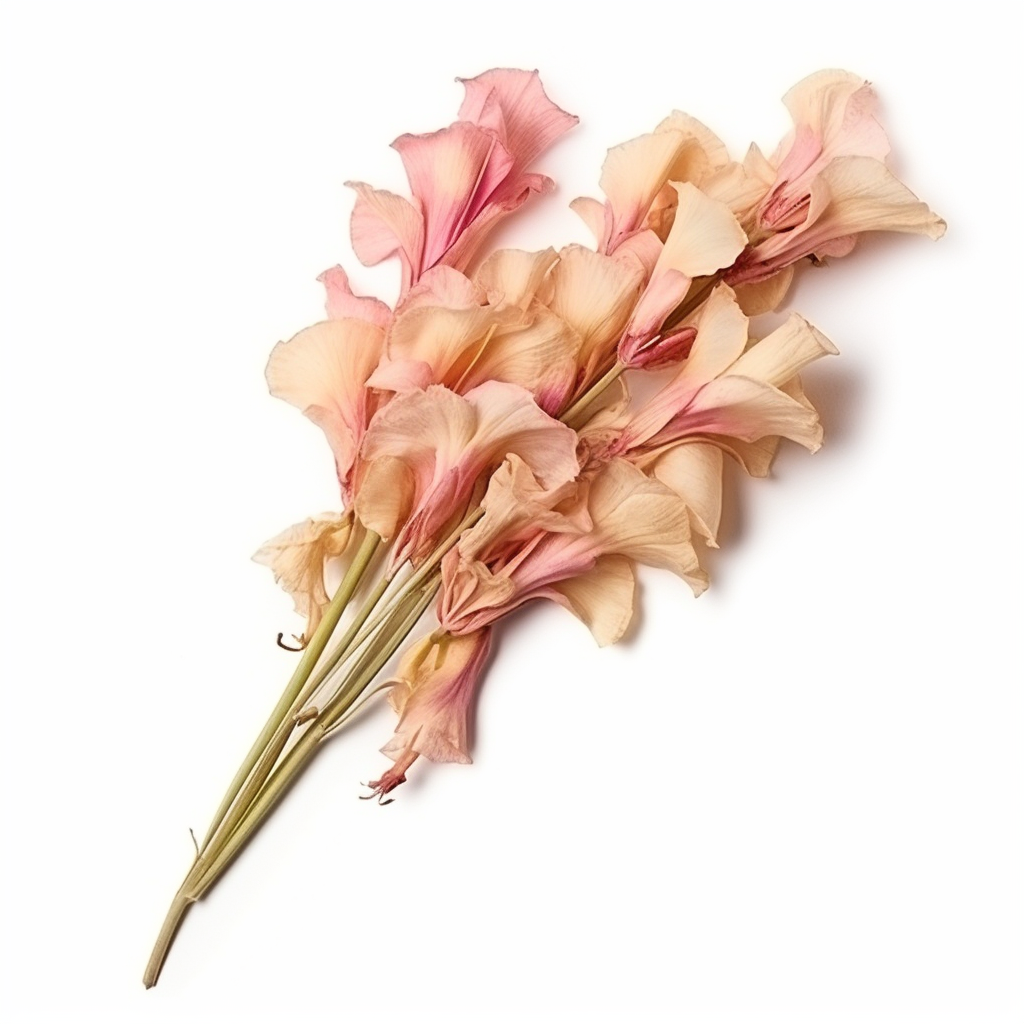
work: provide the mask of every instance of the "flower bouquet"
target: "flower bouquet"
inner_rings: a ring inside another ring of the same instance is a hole
[[[677,110],[651,132],[610,149],[599,180],[605,199],[579,198],[572,203],[596,242],[534,252],[486,247],[491,230],[554,182],[532,169],[539,156],[578,121],[547,98],[536,72],[496,69],[464,81],[465,97],[454,124],[428,135],[404,135],[393,143],[406,169],[411,199],[356,182],[350,233],[355,254],[366,266],[397,257],[402,281],[395,306],[354,292],[341,266],[323,272],[327,318],[273,348],[266,372],[270,390],[322,427],[334,457],[342,510],[312,517],[269,540],[255,555],[291,595],[307,626],[293,644],[299,661],[280,699],[224,795],[157,939],[144,980],[154,985],[185,912],[213,886],[316,752],[375,695],[385,692],[399,718],[382,751],[392,761],[366,794],[384,804],[421,762],[470,762],[468,718],[499,622],[527,602],[546,597],[581,618],[602,646],[622,638],[633,614],[636,563],[668,568],[699,595],[708,585],[700,548],[716,546],[726,455],[754,476],[765,476],[783,437],[815,451],[823,439],[818,414],[801,389],[799,371],[836,347],[797,313],[766,334],[750,322],[783,302],[797,267],[849,254],[863,232],[885,230],[941,236],[946,225],[886,169],[887,142],[870,85],[847,71],[822,71],[800,82],[784,97],[795,126],[769,158],[754,146],[737,162],[708,127]],[[628,385],[643,374],[651,377],[639,400]],[[332,594],[325,579],[328,566],[343,573]],[[424,616],[434,616],[403,649]]]

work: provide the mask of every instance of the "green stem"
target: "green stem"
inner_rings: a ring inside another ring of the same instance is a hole
[[[610,370],[600,378],[567,410],[559,418],[562,422],[571,426],[574,421],[625,371],[626,367],[621,361],[617,361]]]
[[[381,539],[376,533],[368,531],[355,557],[325,613],[323,619],[306,647],[290,681],[265,725],[236,774],[217,810],[200,848],[200,854],[206,851],[247,779],[281,724],[287,717],[297,696],[317,663],[376,550]]]
[[[288,753],[260,791],[244,818],[218,852],[195,873],[191,885],[183,887],[183,898],[193,902],[202,898],[223,873],[240,850],[261,825],[276,803],[305,767],[327,734],[376,676],[406,638],[433,598],[439,584],[435,582],[428,586],[409,611],[403,615],[400,607],[394,617],[399,627],[392,631],[385,644],[371,655],[360,660],[351,677]]]

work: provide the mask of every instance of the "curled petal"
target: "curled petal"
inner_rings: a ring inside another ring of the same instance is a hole
[[[381,751],[396,760],[411,751],[432,761],[470,763],[469,744],[471,708],[490,649],[490,629],[485,629],[471,634],[457,637],[440,632],[429,635],[410,648],[399,665],[389,699],[401,716],[394,736]]]
[[[493,131],[514,158],[513,175],[523,170],[562,135],[578,123],[579,119],[561,109],[547,97],[537,71],[528,72],[516,69],[493,69],[471,79],[460,79],[467,91],[458,116]]]
[[[364,320],[386,330],[393,313],[386,304],[375,298],[358,296],[352,292],[347,274],[341,266],[337,265],[325,271],[316,279],[323,284],[326,292],[326,301],[325,306],[328,318],[332,320],[347,319],[355,319]]]
[[[838,350],[829,339],[798,314],[792,314],[782,326],[749,348],[730,368],[730,373],[755,379],[779,387],[796,376],[805,366],[824,355],[838,354]]]
[[[366,382],[381,356],[384,333],[378,326],[363,320],[344,319],[327,321],[306,328],[288,342],[279,342],[271,352],[266,371],[270,393],[292,404],[323,429],[334,454],[339,480],[346,497],[351,494],[352,474],[360,444],[369,421],[376,409],[376,400],[366,388]]]
[[[294,600],[296,612],[307,620],[305,636],[310,638],[320,622],[329,600],[324,579],[325,564],[330,560],[342,557],[350,547],[354,531],[352,512],[342,513],[325,513],[288,528],[269,540],[253,556],[253,561],[271,568],[276,581]]]
[[[358,259],[366,266],[374,265],[393,255],[399,256],[402,267],[402,292],[406,292],[421,274],[425,239],[424,217],[420,207],[406,199],[388,191],[375,189],[361,182],[347,182],[357,195],[350,222],[350,230],[353,249]]]
[[[723,457],[722,450],[711,444],[694,442],[676,445],[658,457],[651,468],[652,474],[681,498],[688,509],[692,528],[701,535],[709,546],[717,547],[717,534],[721,518]]]
[[[576,245],[562,249],[558,263],[551,272],[551,288],[550,309],[576,331],[581,340],[579,361],[583,378],[589,380],[602,362],[612,354],[631,313],[642,283],[642,271],[637,267]]]
[[[592,569],[580,575],[552,585],[543,595],[564,606],[581,620],[590,630],[599,646],[614,644],[623,636],[632,618],[634,602],[635,576],[630,560],[620,555],[609,555],[598,558]]]
[[[486,293],[488,301],[494,304],[514,305],[525,311],[537,296],[547,275],[559,257],[553,248],[536,252],[508,249],[497,250],[484,261],[474,275],[474,281]]]
[[[522,458],[543,487],[552,487],[577,475],[576,433],[544,413],[525,389],[493,380],[460,396],[439,386],[397,397],[376,416],[366,435],[362,453],[367,466],[355,507],[363,523],[386,536],[397,536],[390,562],[395,567],[407,558],[416,562],[431,551],[444,533],[464,516],[476,489],[512,453]],[[403,466],[401,510],[406,510],[401,524],[394,519],[395,501],[381,509],[389,491],[388,480],[396,468],[395,462],[378,463],[383,459],[395,460]],[[384,534],[377,526],[387,512],[389,532]]]
[[[423,266],[430,267],[439,262],[461,233],[479,214],[512,168],[513,158],[493,134],[472,123],[461,121],[439,131],[423,135],[403,135],[392,144],[402,158],[413,194],[421,204],[425,226]]]

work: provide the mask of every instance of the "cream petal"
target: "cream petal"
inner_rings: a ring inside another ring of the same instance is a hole
[[[678,203],[674,220],[655,269],[655,274],[664,269],[674,269],[691,278],[708,275],[731,265],[747,243],[746,235],[728,206],[709,197],[691,184],[671,182],[678,195]]]
[[[686,506],[674,492],[659,480],[649,478],[624,459],[612,459],[592,481],[588,502],[594,525],[592,543],[601,553],[624,555],[642,563],[671,570],[684,579],[697,595],[707,588],[707,576],[700,567],[691,539],[689,514]]]
[[[419,306],[397,315],[388,336],[387,349],[389,361],[398,362],[408,361],[426,363],[431,369],[431,382],[448,384],[455,388],[457,376],[453,378],[453,371],[468,349],[477,349],[500,326],[515,322],[521,315],[518,310],[499,310],[489,306],[475,306],[455,309],[435,306]],[[379,378],[372,378],[373,386],[381,386],[378,382]]]
[[[924,234],[933,239],[941,238],[946,228],[945,222],[935,214],[878,161],[865,157],[845,157],[833,161],[819,176],[829,189],[830,201],[821,219],[808,230],[808,234],[825,240],[858,233],[881,230]]]
[[[627,237],[641,227],[650,207],[667,180],[670,172],[687,140],[681,132],[669,130],[644,135],[609,149],[602,170],[600,185],[613,212],[610,236],[604,251],[611,253]]]
[[[838,350],[829,339],[798,314],[792,314],[782,326],[760,341],[751,346],[729,369],[729,374],[747,377],[780,387],[798,374],[803,367],[824,355],[838,354]]]
[[[287,342],[279,342],[271,352],[266,371],[266,376],[271,393],[295,406],[323,429],[334,454],[342,487],[347,490],[350,476],[365,429],[372,412],[365,382],[377,364],[382,351],[384,334],[380,328],[363,320],[346,319],[326,321],[307,328]]]
[[[323,513],[288,528],[269,540],[252,556],[254,561],[270,568],[277,583],[293,598],[296,612],[308,621],[304,636],[310,638],[322,619],[323,611],[329,601],[324,578],[325,565],[330,560],[343,556],[349,548],[354,533],[352,512],[342,513]]]
[[[380,300],[370,297],[357,296],[352,292],[347,274],[339,264],[321,273],[316,279],[323,284],[326,292],[326,301],[325,306],[328,319],[360,319],[374,324],[382,329],[386,329],[392,317],[392,312],[388,306]]]
[[[706,439],[736,460],[751,477],[763,478],[768,476],[781,440],[777,435],[770,435],[751,442],[741,441],[737,439],[720,437]]]
[[[493,304],[505,304],[527,310],[540,290],[545,278],[559,257],[554,249],[550,248],[536,252],[511,249],[497,250],[484,261],[474,275],[474,281],[486,294],[488,301]]]
[[[734,288],[737,300],[744,314],[751,318],[777,309],[787,295],[793,281],[795,269],[792,265],[784,268],[772,276],[753,284],[739,285]]]
[[[585,377],[590,377],[601,362],[612,354],[632,311],[642,283],[640,270],[608,256],[575,245],[562,249],[558,263],[551,272],[552,295],[548,304],[551,310],[574,329],[581,338],[580,363]]]
[[[576,379],[576,360],[582,341],[571,327],[544,307],[532,310],[527,323],[512,323],[494,330],[487,341],[473,355],[472,364],[463,369],[453,389],[464,392],[491,380],[519,385],[532,393],[540,407],[551,416],[558,413],[571,393]]]
[[[360,522],[386,540],[393,539],[411,514],[416,494],[416,481],[414,469],[403,460],[393,456],[379,456],[367,464],[355,500],[355,510]]]
[[[629,559],[617,554],[600,557],[592,569],[578,576],[553,585],[547,591],[536,595],[547,597],[561,604],[579,618],[591,631],[599,647],[614,644],[623,636],[632,618],[634,602],[635,576]]]
[[[585,533],[593,527],[585,503],[576,500],[580,485],[576,480],[560,482],[553,487],[546,487],[541,484],[528,466],[518,455],[510,454],[505,461],[491,476],[481,507],[485,513],[480,522],[464,534],[459,543],[459,550],[464,559],[472,560],[484,557],[486,552],[499,543],[506,545],[517,543],[540,531]]]
[[[654,132],[678,132],[683,136],[684,142],[669,173],[669,180],[700,183],[711,173],[720,169],[729,163],[728,151],[724,143],[703,123],[679,110],[675,110],[658,125]]]
[[[689,442],[672,447],[657,458],[651,470],[652,474],[681,498],[689,510],[691,525],[705,540],[709,546],[717,547],[717,534],[721,519],[723,454],[720,448],[709,443]]]
[[[487,296],[476,284],[459,271],[449,266],[439,265],[426,270],[415,285],[406,293],[396,310],[397,315],[421,306],[432,307],[442,306],[454,309],[460,309],[481,306],[487,302]]]
[[[353,250],[360,261],[367,266],[375,265],[392,255],[398,255],[402,265],[402,289],[403,293],[417,280],[423,268],[423,254],[425,238],[424,220],[421,208],[403,197],[384,190],[379,190],[360,182],[346,182],[358,194],[349,223]]]
[[[704,306],[697,323],[697,335],[686,363],[669,387],[676,388],[684,386],[691,390],[713,379],[730,367],[744,351],[748,338],[748,318],[743,314],[732,289],[725,285],[719,285],[714,290]]]
[[[607,251],[607,245],[610,238],[613,225],[612,220],[612,211],[610,205],[589,197],[578,197],[569,204],[571,209],[581,218],[594,236],[598,250],[602,252]]]

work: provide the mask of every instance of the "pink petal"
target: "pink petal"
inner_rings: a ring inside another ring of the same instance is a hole
[[[375,298],[355,296],[351,289],[347,274],[339,264],[321,273],[317,279],[324,285],[326,293],[326,310],[328,318],[333,320],[350,318],[364,320],[386,330],[393,313],[386,304]]]
[[[513,165],[513,158],[494,135],[469,122],[460,121],[447,128],[425,135],[403,135],[392,144],[402,158],[413,194],[422,204],[426,237],[423,255],[424,268],[436,264],[464,230],[482,210],[497,188],[507,177]]]
[[[357,198],[351,217],[351,240],[356,256],[365,266],[372,266],[393,255],[399,255],[403,270],[403,293],[417,280],[423,268],[424,230],[424,218],[420,209],[401,196],[358,182],[347,182],[348,186],[356,190]]]
[[[471,79],[461,79],[467,93],[459,112],[460,119],[473,122],[494,132],[514,158],[514,174],[524,170],[562,135],[578,123],[579,119],[561,109],[547,97],[536,70],[530,72],[512,69],[493,69]]]

